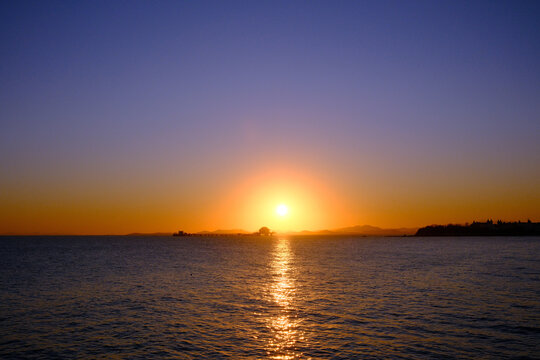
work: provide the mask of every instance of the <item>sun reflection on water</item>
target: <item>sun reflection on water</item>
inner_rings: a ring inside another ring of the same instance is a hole
[[[300,358],[303,354],[297,350],[297,342],[303,341],[303,335],[299,328],[300,321],[296,315],[296,310],[293,304],[296,289],[294,278],[292,274],[292,257],[293,257],[288,239],[280,238],[276,243],[271,264],[273,279],[270,289],[270,293],[276,306],[276,312],[273,316],[269,318],[267,326],[272,331],[272,336],[268,343],[267,351],[270,358],[286,360]]]

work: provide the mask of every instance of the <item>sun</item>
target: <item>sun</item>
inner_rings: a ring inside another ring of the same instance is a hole
[[[283,217],[287,215],[288,213],[288,209],[287,205],[283,204],[279,204],[276,208],[276,213],[281,217]]]

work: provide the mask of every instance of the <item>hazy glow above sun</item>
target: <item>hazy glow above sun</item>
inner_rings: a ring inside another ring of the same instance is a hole
[[[288,209],[287,205],[283,204],[281,204],[276,207],[276,212],[279,216],[283,217],[287,215],[288,213]]]

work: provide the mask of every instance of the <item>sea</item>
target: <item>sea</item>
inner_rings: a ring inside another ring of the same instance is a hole
[[[540,359],[540,237],[381,237],[329,236],[297,237],[220,236],[202,237],[59,236],[43,237],[0,237],[0,359],[354,359]]]

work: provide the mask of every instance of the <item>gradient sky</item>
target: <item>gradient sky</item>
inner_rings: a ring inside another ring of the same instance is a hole
[[[386,227],[411,227],[429,224],[493,219],[540,221],[540,2],[536,1],[267,1],[162,1],[2,1],[0,9],[0,233],[66,233],[89,234],[242,228],[252,231],[264,225],[279,230],[319,229],[364,224]],[[278,220],[273,209],[281,202],[289,205],[290,215]]]

